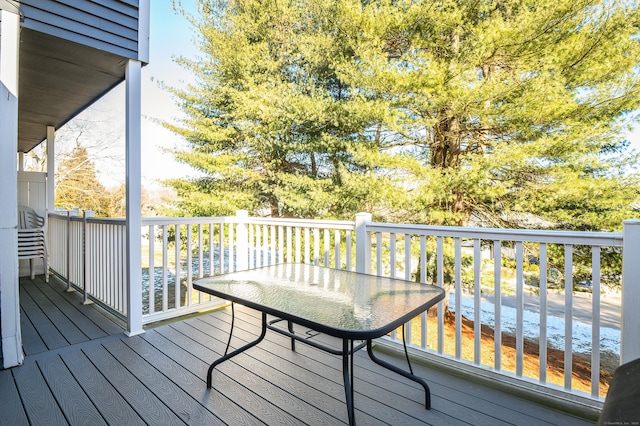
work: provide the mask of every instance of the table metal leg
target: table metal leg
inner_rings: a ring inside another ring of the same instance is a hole
[[[349,421],[349,425],[353,426],[356,424],[355,419],[354,397],[353,362],[353,340],[347,339],[343,339],[343,349],[342,353],[343,365],[343,374],[345,393]]]
[[[288,325],[288,329],[291,334],[294,334],[293,324],[291,321],[287,321]],[[295,339],[293,338],[291,338],[291,350],[295,352]]]
[[[378,364],[403,376],[423,386],[425,393],[425,408],[429,410],[431,407],[430,391],[427,383],[421,378],[413,374],[399,368],[391,364],[376,357],[373,352],[372,344],[372,340],[367,340],[367,352],[371,360]],[[405,354],[408,358],[408,354],[405,346]]]
[[[215,367],[223,362],[248,349],[258,344],[265,336],[267,328],[266,313],[262,313],[262,327],[260,336],[255,340],[239,348],[228,354],[226,354],[211,364],[208,370],[207,377],[207,388],[212,388],[212,372]]]

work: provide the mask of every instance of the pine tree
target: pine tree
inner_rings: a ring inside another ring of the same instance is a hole
[[[383,99],[391,113],[384,125],[391,141],[388,148],[411,153],[416,164],[407,167],[412,193],[407,207],[408,219],[420,222],[466,225],[471,219],[495,226],[536,227],[558,227],[566,229],[619,229],[622,220],[633,215],[631,207],[638,195],[637,155],[629,153],[623,135],[630,116],[640,105],[640,73],[639,3],[630,1],[550,0],[476,1],[445,0],[438,2],[418,1],[379,1],[350,7],[343,16],[353,49],[360,60],[343,63],[341,74],[349,84],[369,94],[377,102]]]
[[[242,0],[237,2],[200,2],[201,20],[195,22],[202,36],[201,46],[205,60],[193,62],[182,59],[183,65],[198,75],[198,83],[184,91],[173,90],[188,118],[181,126],[168,126],[189,141],[189,150],[175,152],[177,158],[203,173],[205,177],[189,180],[180,179],[167,182],[181,194],[179,209],[194,215],[229,214],[240,208],[247,209],[256,215],[349,218],[353,212],[367,207],[373,211],[384,199],[385,191],[391,191],[389,179],[376,171],[365,154],[380,156],[376,142],[363,135],[381,110],[368,106],[363,110],[361,97],[353,95],[335,73],[335,63],[342,57],[354,57],[342,34],[331,20],[338,11],[332,2],[265,3],[253,0]]]
[[[197,82],[184,90],[172,89],[187,117],[183,123],[167,126],[188,140],[188,149],[175,152],[176,158],[201,171],[204,177],[168,181],[181,197],[177,208],[192,215],[229,214],[240,208],[263,215],[349,218],[359,210],[371,211],[378,220],[441,224],[608,229],[620,228],[621,220],[632,215],[631,205],[638,197],[637,155],[629,152],[622,134],[640,103],[639,59],[640,55],[639,4],[626,0],[606,0],[404,1],[301,0],[285,2],[199,0],[199,16],[191,18],[198,32],[202,58],[191,61],[181,58],[180,63],[197,76]]]

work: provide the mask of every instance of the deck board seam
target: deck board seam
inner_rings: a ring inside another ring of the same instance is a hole
[[[78,303],[81,303],[81,299],[76,296],[72,301],[71,295],[67,295],[62,286],[55,286],[50,283],[42,283],[38,284],[34,283],[36,288],[53,304],[57,306],[59,302],[64,302],[64,309],[59,307],[60,311],[89,339],[99,338],[103,336],[91,337],[85,328],[90,328],[94,327],[99,330],[102,334],[106,335],[110,334],[105,331],[94,319],[88,317],[78,305]],[[91,325],[77,324],[72,317],[75,316],[81,317],[86,320]],[[88,309],[90,307],[84,307]],[[106,320],[110,320],[108,317]]]

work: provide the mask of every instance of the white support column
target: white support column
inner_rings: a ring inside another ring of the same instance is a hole
[[[621,311],[621,336],[620,363],[623,364],[634,360],[640,358],[640,311],[638,308],[638,302],[640,299],[640,263],[638,259],[640,256],[640,220],[634,219],[623,221],[623,259]]]
[[[237,210],[236,213],[237,222],[236,235],[236,270],[240,271],[249,269],[249,240],[247,220],[248,220],[248,210]],[[232,242],[230,242],[230,248],[229,252],[231,253]]]
[[[1,327],[3,366],[7,368],[21,364],[24,358],[21,340],[17,246],[17,218],[18,118],[18,71],[19,49],[19,15],[0,9],[0,201],[0,272],[0,293]]]
[[[55,128],[52,126],[47,126],[46,153],[47,158],[46,162],[47,166],[47,186],[46,190],[47,196],[46,208],[48,213],[54,211],[55,189]]]
[[[356,272],[365,273],[369,274],[371,271],[371,234],[366,230],[367,223],[372,221],[372,215],[369,213],[357,213],[355,222],[356,246]]]
[[[142,284],[141,235],[141,62],[134,60],[129,60],[126,69],[126,207],[127,282],[129,290],[127,312],[127,335],[133,336],[144,332],[142,324]]]

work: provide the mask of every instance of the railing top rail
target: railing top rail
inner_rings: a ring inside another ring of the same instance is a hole
[[[249,217],[227,216],[218,216],[216,217],[191,217],[187,218],[179,217],[164,217],[142,218],[142,225],[164,225],[187,224],[212,223],[242,223],[272,225],[298,227],[325,228],[354,230],[355,226],[353,221],[322,220],[303,219],[289,218],[265,218]]]
[[[67,212],[49,212],[48,215],[50,217],[58,218],[62,219],[66,219],[67,217]],[[80,216],[73,215],[70,217],[78,217]]]
[[[111,218],[97,217],[90,216],[86,217],[87,223],[98,224],[120,225],[123,226],[126,224],[126,219],[122,218]],[[65,221],[67,220],[67,213],[49,213],[49,218],[59,219]],[[82,216],[74,215],[69,216],[70,221],[75,222],[82,222],[85,218]]]
[[[149,217],[140,219],[143,226],[156,225],[164,225],[187,224],[198,224],[221,223],[231,223],[235,217],[231,216],[211,216],[207,217]]]
[[[247,223],[285,226],[311,228],[325,228],[355,230],[355,225],[353,221],[325,220],[302,219],[290,218],[260,218],[250,217],[246,219]]]
[[[472,239],[531,242],[615,247],[623,245],[623,234],[616,232],[594,232],[572,231],[542,230],[506,229],[498,228],[480,228],[402,224],[395,224],[371,222],[367,224],[367,232],[374,232],[405,233],[415,235],[436,236]]]

